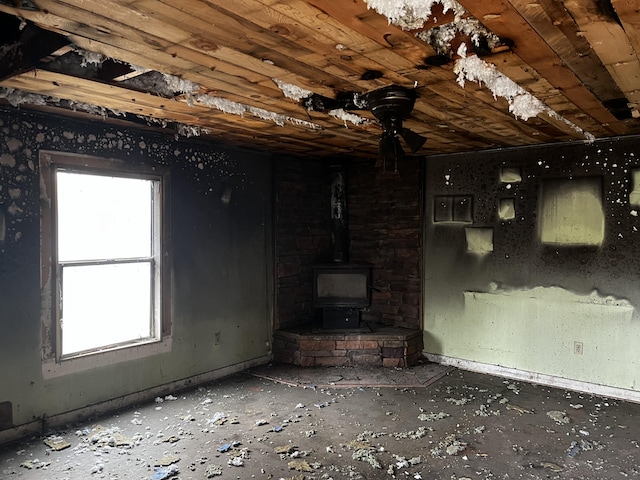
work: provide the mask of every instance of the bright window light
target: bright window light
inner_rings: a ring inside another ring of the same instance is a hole
[[[56,228],[59,341],[62,357],[98,351],[115,347],[158,339],[160,331],[159,300],[160,291],[159,268],[160,235],[158,231],[160,181],[156,179],[119,177],[72,171],[56,169]]]

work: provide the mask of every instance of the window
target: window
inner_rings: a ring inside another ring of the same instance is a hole
[[[49,344],[45,346],[45,358],[59,362],[80,357],[161,342],[169,332],[165,274],[166,268],[163,252],[167,251],[167,225],[164,216],[168,185],[167,176],[145,168],[134,169],[123,162],[69,154],[42,152],[40,156],[42,184],[49,196],[42,206],[43,247],[42,252],[43,280],[48,279],[50,288],[44,288],[43,327]]]

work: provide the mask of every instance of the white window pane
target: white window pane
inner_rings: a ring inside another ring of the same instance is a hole
[[[87,266],[64,267],[62,273],[62,354],[66,355],[82,351],[134,340],[149,338],[153,336],[151,316],[151,264],[146,263]]]
[[[73,173],[57,171],[58,230],[58,257],[60,261],[118,258],[147,257],[151,256],[152,229],[152,180],[136,179]]]

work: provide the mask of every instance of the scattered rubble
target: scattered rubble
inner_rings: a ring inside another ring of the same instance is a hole
[[[567,415],[565,411],[548,411],[546,415],[557,423],[557,424],[561,425],[570,423],[570,419]]]
[[[71,444],[59,436],[51,436],[44,439],[44,444],[56,451],[65,450],[63,449],[70,448]]]
[[[289,469],[295,470],[303,472],[311,472],[314,470],[313,469],[309,463],[303,460],[294,460],[287,463]]]
[[[209,465],[205,470],[205,471],[206,478],[212,478],[216,476],[220,476],[223,475],[223,471],[221,467],[217,465]]]
[[[639,448],[639,442],[626,439],[635,427],[622,419],[609,416],[613,403],[580,396],[580,404],[568,402],[576,398],[555,395],[553,402],[538,392],[534,398],[527,384],[495,382],[491,389],[464,383],[455,379],[442,379],[442,387],[434,386],[430,395],[423,397],[410,391],[354,388],[337,394],[325,388],[284,390],[260,379],[260,395],[267,399],[260,404],[242,404],[243,399],[253,397],[246,388],[227,384],[226,389],[202,388],[184,396],[167,395],[101,425],[75,426],[67,432],[52,433],[38,440],[38,455],[31,448],[12,451],[13,460],[0,463],[0,478],[21,474],[47,478],[144,478],[154,480],[171,480],[181,478],[258,478],[322,480],[381,478],[440,478],[442,465],[448,465],[447,479],[496,478],[518,478],[517,468],[532,468],[530,475],[554,477],[562,472],[570,478],[575,467],[594,472],[580,477],[587,479],[635,476],[634,465],[621,459],[614,476],[597,452],[616,455],[614,448]],[[559,433],[552,429],[550,419],[558,425],[566,425],[565,432]],[[539,442],[556,439],[541,446],[528,443],[536,434]],[[508,396],[520,395],[521,405],[510,403]],[[423,405],[417,419],[415,409],[418,401]],[[565,408],[576,412],[573,420],[568,417]],[[498,406],[511,413],[501,418]],[[521,429],[523,422],[530,427],[526,434]],[[563,442],[557,436],[566,434]],[[326,402],[317,398],[326,395]],[[299,422],[299,428],[289,428]]]
[[[432,422],[444,419],[451,416],[450,414],[444,412],[441,412],[437,413],[421,413],[418,417],[419,420],[423,421]]]

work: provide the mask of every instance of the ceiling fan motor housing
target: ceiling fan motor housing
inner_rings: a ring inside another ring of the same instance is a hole
[[[415,90],[409,89],[396,85],[392,85],[367,93],[367,102],[372,114],[384,124],[392,119],[400,123],[409,116],[414,106],[416,98]]]

